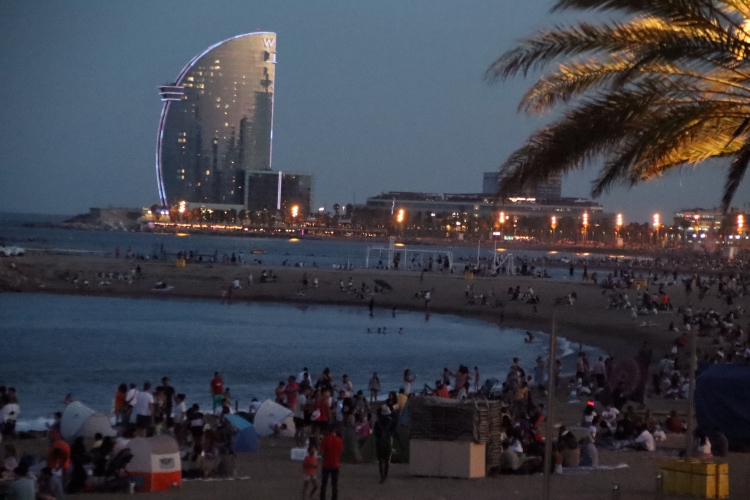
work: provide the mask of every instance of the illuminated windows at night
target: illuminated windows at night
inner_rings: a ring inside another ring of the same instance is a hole
[[[183,199],[188,202],[242,205],[246,203],[245,182],[249,171],[270,171],[273,104],[275,77],[275,65],[276,35],[272,33],[252,33],[233,38],[217,44],[198,56],[179,74],[174,86],[181,86],[184,93],[180,98],[164,103],[158,138],[157,164],[161,201],[169,206]]]

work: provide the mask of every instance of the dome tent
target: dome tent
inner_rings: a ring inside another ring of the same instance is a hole
[[[236,430],[232,440],[232,449],[236,452],[249,452],[258,451],[259,447],[259,439],[254,427],[249,421],[237,415],[224,415],[224,417]]]
[[[105,414],[94,410],[77,401],[74,401],[67,405],[62,414],[60,424],[60,428],[63,439],[69,442],[78,437],[93,438],[98,432],[103,436],[115,437],[116,433],[112,428],[110,418]]]
[[[719,429],[724,433],[728,440],[730,449],[737,450],[750,449],[750,367],[739,365],[710,365],[696,378],[695,399],[695,410],[698,425],[707,432]]]
[[[281,435],[289,437],[294,436],[295,430],[291,411],[287,408],[276,403],[269,399],[264,401],[257,411],[254,418],[254,424],[255,430],[258,436],[269,436],[273,434],[272,426],[278,424],[278,425],[287,424],[287,430],[281,431]]]

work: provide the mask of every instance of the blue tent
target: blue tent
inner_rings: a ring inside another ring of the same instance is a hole
[[[234,436],[232,442],[232,447],[235,452],[251,452],[259,450],[259,438],[253,425],[249,422],[241,417],[234,415],[225,415],[224,418],[232,424],[238,431]]]
[[[738,449],[750,447],[750,366],[732,365],[711,365],[696,378],[695,408],[698,425],[709,433],[718,427],[726,436],[732,449]]]

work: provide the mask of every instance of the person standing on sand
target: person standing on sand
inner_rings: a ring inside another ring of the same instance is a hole
[[[375,437],[377,458],[379,463],[380,485],[386,481],[388,475],[393,446],[393,438],[396,426],[395,422],[391,417],[391,411],[387,406],[383,406],[380,410],[380,414],[373,428],[373,433]]]
[[[474,386],[475,392],[478,392],[480,388],[481,379],[480,378],[480,373],[477,365],[474,368]]]
[[[368,305],[370,318],[371,316],[372,318],[374,313],[374,309],[375,303],[374,298],[371,298]]]
[[[411,392],[411,387],[412,383],[416,380],[416,376],[413,376],[410,369],[406,369],[404,373],[403,380],[403,387],[404,393],[407,397]]]
[[[323,457],[322,472],[322,477],[320,491],[320,500],[325,500],[328,480],[331,479],[331,500],[337,500],[338,496],[338,483],[340,468],[340,456],[343,449],[343,442],[341,438],[335,434],[334,429],[331,425],[327,431],[326,435],[321,442],[321,453]]]
[[[215,372],[214,377],[210,384],[211,395],[212,395],[213,406],[212,410],[216,411],[216,408],[221,406],[223,401],[224,389],[224,383],[222,378],[219,372]]]
[[[135,418],[135,422],[138,434],[138,437],[145,437],[153,425],[154,403],[154,396],[149,392],[151,388],[151,384],[147,382],[143,386],[143,391],[137,393],[136,400],[132,411]]]
[[[368,389],[370,392],[370,402],[373,403],[377,401],[378,394],[381,390],[381,386],[379,378],[377,372],[374,372],[373,375],[368,384]]]

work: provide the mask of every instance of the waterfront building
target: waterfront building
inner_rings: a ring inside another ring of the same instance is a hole
[[[272,151],[276,50],[276,33],[256,32],[233,37],[215,44],[192,59],[181,71],[174,83],[159,88],[163,104],[157,139],[157,175],[160,198],[163,205],[173,207],[181,203],[213,210],[254,210],[260,206],[275,209],[278,205],[278,172],[272,171]],[[284,173],[282,177],[291,188],[280,193],[294,193],[294,200],[282,200],[281,206],[291,202],[310,207],[310,188],[291,189],[301,183],[309,188],[313,184],[310,175]],[[303,201],[297,194],[305,192],[307,197]],[[268,186],[269,192],[263,191],[262,186]]]
[[[508,239],[552,239],[551,222],[553,215],[558,226],[557,239],[565,237],[575,240],[586,218],[586,232],[599,242],[614,238],[614,214],[604,212],[602,206],[593,200],[576,198],[561,198],[546,200],[522,197],[507,198],[503,204],[496,203],[494,194],[482,193],[453,194],[449,193],[441,194],[410,192],[386,192],[367,199],[365,208],[376,214],[390,214],[390,218],[399,227],[423,236],[443,237],[452,235],[479,236],[492,234]]]
[[[710,209],[696,208],[679,210],[674,213],[674,226],[682,243],[695,242],[700,242],[710,235],[724,239],[729,242],[733,240],[748,239],[747,225],[750,221],[748,214],[733,208],[726,213],[720,208],[715,207]]]

